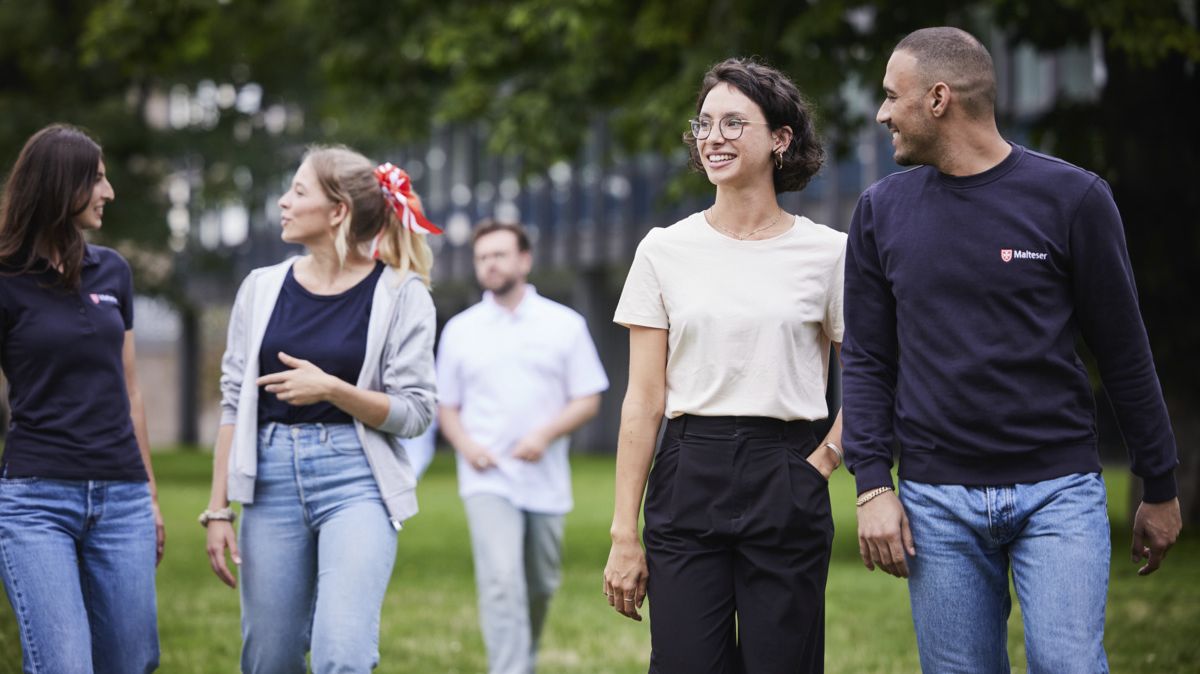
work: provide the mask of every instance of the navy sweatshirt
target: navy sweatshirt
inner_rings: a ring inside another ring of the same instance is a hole
[[[974,176],[952,177],[926,165],[883,178],[862,194],[851,222],[845,272],[845,341],[843,347],[843,411],[846,464],[856,476],[858,493],[890,484],[894,443],[900,447],[900,477],[931,484],[994,485],[1039,481],[1079,472],[1099,472],[1094,398],[1087,371],[1076,351],[1080,337],[1094,355],[1130,454],[1133,472],[1144,480],[1146,502],[1162,502],[1175,497],[1176,448],[1141,315],[1120,217],[1107,184],[1096,175],[1055,158],[1014,145],[1011,154],[997,166]]]

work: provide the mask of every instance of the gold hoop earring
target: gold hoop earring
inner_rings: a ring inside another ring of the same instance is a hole
[[[777,169],[782,169],[783,165],[783,150],[781,149],[775,153],[775,165]]]

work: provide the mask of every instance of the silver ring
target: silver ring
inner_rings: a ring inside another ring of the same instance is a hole
[[[625,597],[624,602],[630,603],[634,603],[635,600],[631,598],[626,598]]]

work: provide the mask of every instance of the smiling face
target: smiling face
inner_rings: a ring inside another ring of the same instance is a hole
[[[315,171],[306,160],[296,172],[289,190],[277,201],[281,212],[281,237],[285,242],[307,245],[331,240],[334,231],[335,217],[341,206],[329,199],[320,185]]]
[[[101,228],[104,209],[106,204],[115,199],[115,193],[106,175],[106,169],[102,159],[98,165],[98,169],[95,180],[92,186],[88,200],[82,211],[73,216],[72,221],[75,226],[82,230],[97,230]]]
[[[885,98],[878,111],[876,120],[891,132],[895,162],[902,166],[925,164],[934,164],[938,145],[938,131],[931,110],[930,88],[925,86],[920,75],[916,57],[905,51],[895,51],[889,60],[883,82]]]
[[[707,138],[696,141],[699,155],[708,178],[714,185],[743,186],[760,181],[773,182],[773,166],[772,154],[778,146],[784,145],[776,137],[780,132],[772,132],[766,122],[765,116],[760,106],[732,85],[722,81],[712,88],[705,97],[698,118],[711,122],[712,130]],[[740,138],[731,141],[725,138],[721,128],[731,120],[751,123],[743,125]]]

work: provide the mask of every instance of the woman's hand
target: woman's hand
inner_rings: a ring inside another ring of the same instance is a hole
[[[156,567],[162,560],[164,555],[165,545],[165,525],[163,516],[156,498],[152,499],[152,511],[155,523],[156,537]]]
[[[293,357],[283,352],[279,352],[278,359],[291,370],[265,375],[257,379],[256,384],[276,396],[280,400],[294,406],[302,406],[327,401],[333,389],[341,380],[326,373],[311,362]]]
[[[610,605],[619,613],[636,621],[643,620],[638,610],[642,607],[646,594],[648,572],[644,552],[636,537],[628,541],[614,541],[604,573],[604,592]]]
[[[824,478],[828,481],[835,470],[840,465],[836,454],[823,443],[814,450],[806,459]]]
[[[238,551],[236,535],[231,522],[222,520],[209,520],[207,527],[207,539],[206,546],[212,570],[222,582],[232,588],[237,588],[237,579],[227,565],[226,554],[227,548],[234,563],[240,565],[241,559]]]

